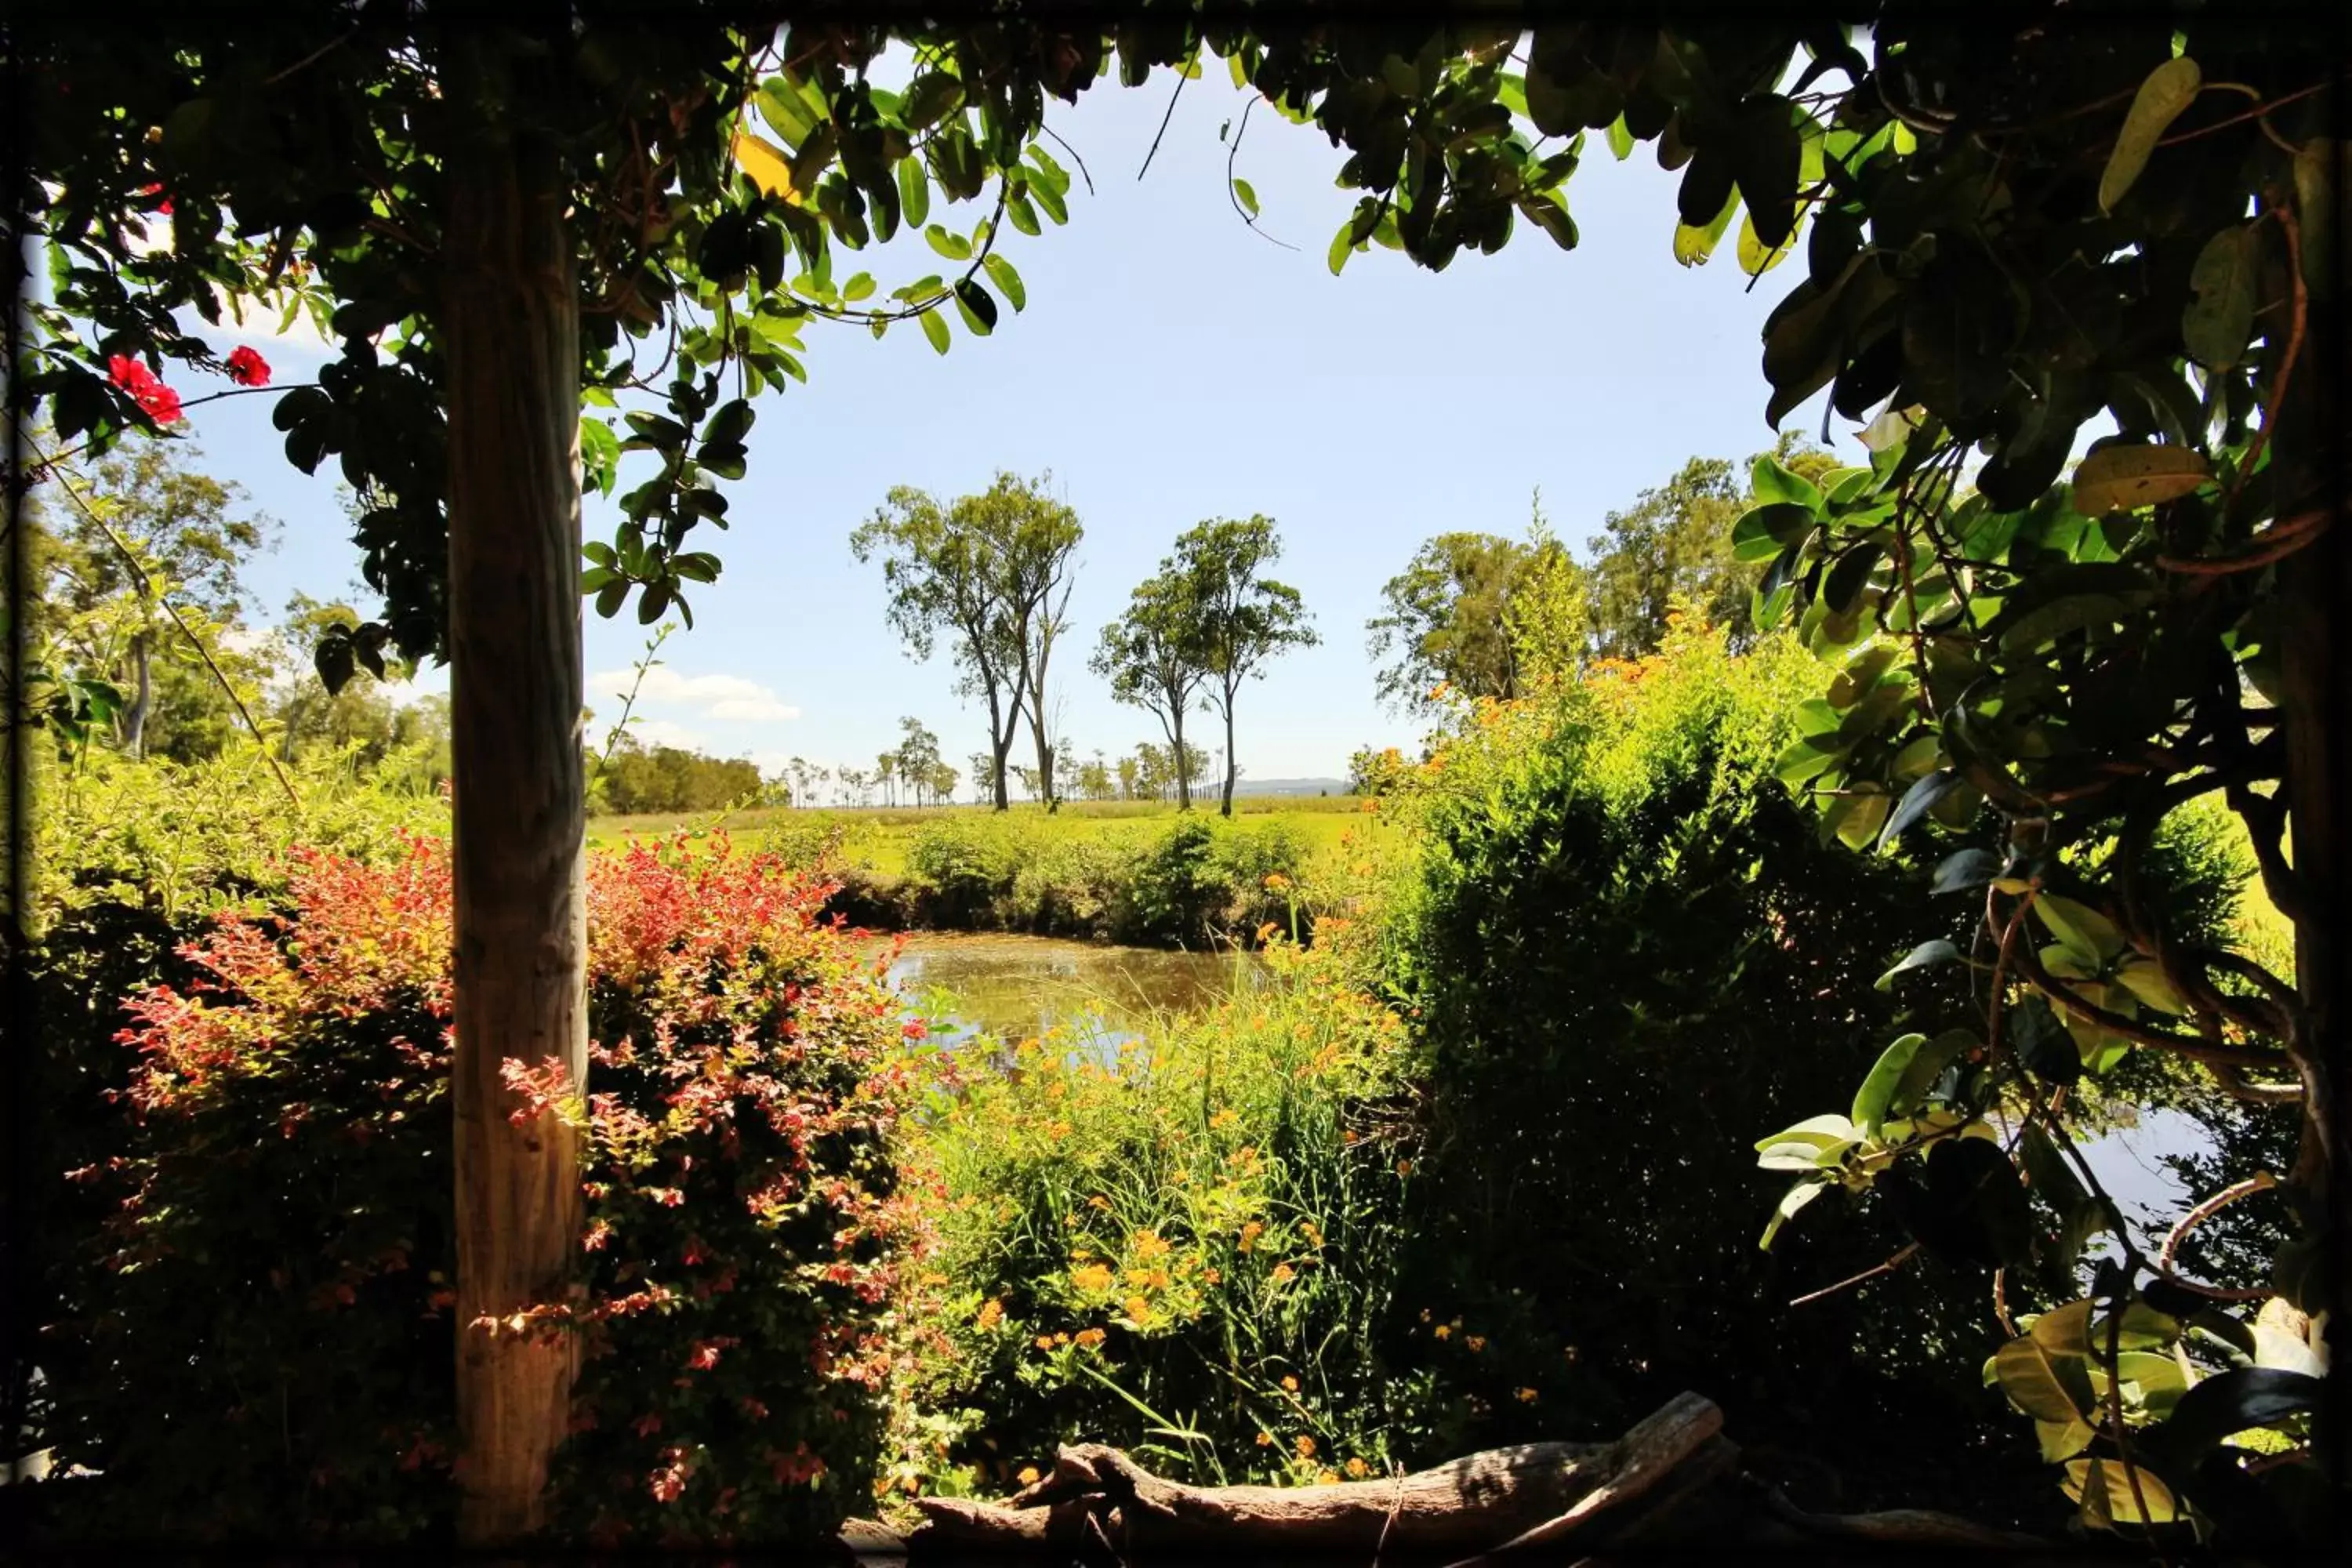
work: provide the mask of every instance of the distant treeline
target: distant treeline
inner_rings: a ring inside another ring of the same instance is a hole
[[[755,763],[744,759],[721,759],[664,744],[647,748],[625,736],[593,778],[591,809],[622,815],[693,813],[718,809],[748,797],[761,799],[767,788]]]

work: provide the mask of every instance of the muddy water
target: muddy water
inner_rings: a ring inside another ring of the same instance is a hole
[[[908,999],[947,1025],[938,1036],[947,1045],[982,1032],[1010,1042],[1043,1034],[1057,1024],[1102,1048],[1114,1049],[1151,1018],[1211,1006],[1257,979],[1261,962],[1251,954],[1134,948],[1021,935],[917,932],[910,934],[887,976]]]

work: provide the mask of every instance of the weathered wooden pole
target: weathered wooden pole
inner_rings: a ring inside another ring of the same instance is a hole
[[[570,1342],[471,1326],[562,1298],[581,1224],[574,1136],[551,1116],[514,1126],[499,1070],[502,1058],[562,1059],[580,1084],[586,1070],[580,552],[578,305],[561,156],[533,127],[520,74],[495,32],[483,26],[453,39],[443,84],[457,134],[448,155],[443,319],[446,369],[456,952],[454,1100],[461,1537],[474,1546],[516,1541],[542,1526],[549,1458],[565,1434],[574,1361]]]

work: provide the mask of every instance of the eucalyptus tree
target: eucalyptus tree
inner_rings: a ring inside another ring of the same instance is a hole
[[[1119,618],[1103,628],[1088,667],[1108,683],[1115,700],[1145,709],[1159,720],[1176,763],[1176,787],[1180,809],[1191,809],[1191,783],[1183,719],[1195,703],[1209,672],[1200,651],[1195,602],[1172,559],[1162,562],[1159,573],[1133,589],[1129,606]]]
[[[1376,689],[1382,702],[1402,708],[1431,711],[1437,700],[1432,694],[1441,684],[1469,697],[1514,698],[1519,694],[1518,673],[1507,618],[1511,595],[1536,554],[1537,544],[1494,534],[1455,530],[1424,541],[1402,571],[1388,579],[1381,590],[1383,611],[1365,623],[1370,657],[1388,660],[1376,670]]]
[[[1051,770],[1043,708],[1033,703],[1066,612],[1070,560],[1083,532],[1076,513],[1044,492],[1043,484],[1000,473],[989,490],[942,505],[929,494],[907,486],[891,489],[886,506],[851,535],[852,551],[861,562],[879,556],[889,596],[888,617],[914,657],[928,659],[942,632],[950,637],[964,689],[983,699],[989,721],[990,769],[997,809],[1007,809],[1006,759],[1024,719],[1039,742],[1040,771]]]
[[[1225,740],[1221,813],[1230,817],[1239,769],[1234,746],[1234,706],[1240,687],[1252,676],[1264,676],[1265,661],[1284,650],[1318,643],[1297,589],[1260,574],[1278,561],[1282,548],[1272,520],[1256,514],[1244,521],[1210,520],[1179,536],[1172,559],[1189,648],[1205,674],[1202,684],[1207,702],[1223,721]],[[1171,748],[1180,757],[1187,754],[1178,742]]]

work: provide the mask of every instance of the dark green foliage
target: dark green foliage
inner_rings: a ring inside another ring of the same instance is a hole
[[[1794,1308],[1791,1300],[1881,1263],[1906,1239],[1878,1204],[1765,1253],[1756,1242],[1777,1193],[1752,1151],[1756,1133],[1849,1097],[1896,1022],[1938,1000],[1933,982],[1906,986],[1900,998],[1873,991],[1877,974],[1950,923],[1926,900],[1924,872],[1823,845],[1811,813],[1771,784],[1762,761],[1790,703],[1734,695],[1719,663],[1709,677],[1647,705],[1678,704],[1666,723],[1627,731],[1574,718],[1525,754],[1502,760],[1489,785],[1433,798],[1425,887],[1400,937],[1392,977],[1417,1018],[1429,1087],[1430,1149],[1407,1270],[1436,1323],[1459,1323],[1433,1351],[1464,1396],[1436,1453],[1546,1435],[1565,1410],[1581,1430],[1616,1431],[1684,1388],[1704,1388],[1726,1405],[1733,1428],[1831,1465],[1864,1500],[2012,1511],[2006,1422],[1978,1387],[1975,1368],[1996,1337],[1982,1283],[1926,1259],[1831,1300]]]

